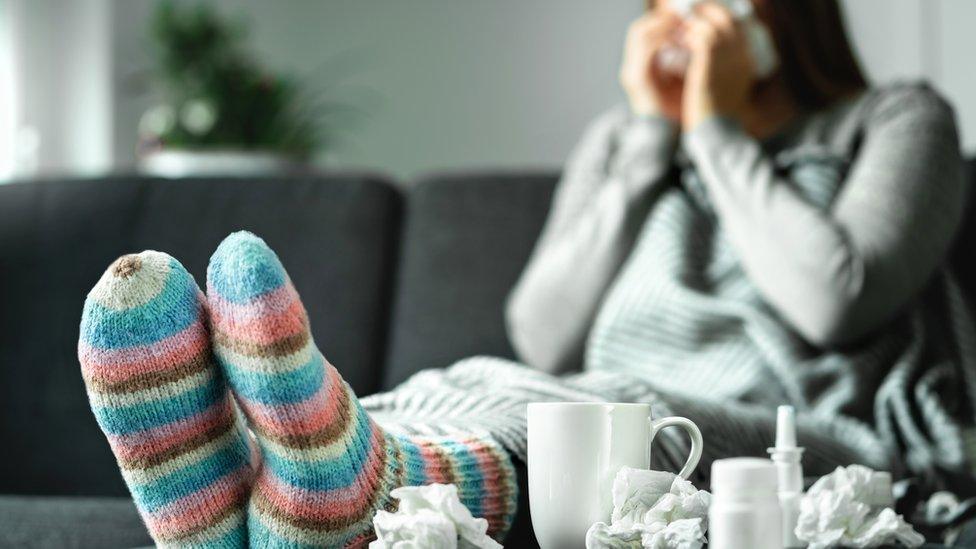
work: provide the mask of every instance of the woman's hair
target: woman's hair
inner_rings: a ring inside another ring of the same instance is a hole
[[[757,16],[769,26],[780,60],[780,73],[795,101],[809,109],[818,109],[863,90],[868,85],[851,45],[837,0],[754,0]],[[654,0],[646,0],[648,9],[654,8]]]

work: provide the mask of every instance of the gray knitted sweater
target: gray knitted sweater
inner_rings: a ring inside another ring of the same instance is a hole
[[[965,193],[956,128],[951,108],[927,86],[902,84],[868,91],[829,110],[806,115],[770,139],[758,142],[729,120],[714,117],[679,139],[673,126],[660,118],[633,118],[621,107],[597,119],[575,151],[558,189],[550,216],[529,264],[511,296],[507,312],[511,337],[524,362],[550,372],[573,370],[582,362],[586,369],[626,372],[649,380],[668,393],[718,401],[748,401],[771,405],[786,402],[828,418],[842,413],[877,425],[910,421],[890,442],[921,452],[916,461],[928,463],[936,452],[962,459],[960,437],[937,437],[952,415],[963,413],[966,426],[973,423],[968,399],[973,393],[973,329],[969,314],[943,261],[960,219]]]

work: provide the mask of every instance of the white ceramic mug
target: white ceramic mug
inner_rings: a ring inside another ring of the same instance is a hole
[[[652,418],[650,404],[616,403],[530,403],[527,410],[528,430],[528,475],[531,518],[536,537],[542,549],[584,548],[586,531],[594,522],[609,522],[612,509],[611,490],[615,476],[623,466],[649,469],[652,442],[657,433],[666,426],[677,426],[686,430],[691,438],[691,452],[679,475],[686,479],[696,467],[701,456],[703,441],[698,427],[688,419],[679,417]]]

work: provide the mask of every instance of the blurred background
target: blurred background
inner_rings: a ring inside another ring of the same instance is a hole
[[[249,229],[275,248],[306,305],[316,342],[359,396],[390,389],[420,370],[479,355],[516,358],[504,325],[503,304],[522,271],[547,215],[559,169],[593,116],[624,99],[617,80],[625,28],[643,10],[644,0],[0,0],[0,438],[6,451],[0,452],[0,547],[132,547],[152,544],[90,408],[78,363],[79,318],[86,295],[112,261],[123,254],[151,248],[173,254],[201,284],[213,249],[232,231]],[[969,166],[976,168],[976,74],[973,65],[976,0],[841,0],[865,72],[877,83],[925,77],[955,104]],[[976,235],[976,216],[970,214],[952,257],[969,260]],[[510,539],[531,540],[524,499]],[[960,279],[972,284],[976,271],[959,266]]]
[[[365,168],[406,180],[431,171],[488,168],[553,168],[561,164],[586,122],[598,111],[622,99],[616,79],[624,28],[642,9],[643,1],[542,0],[481,2],[450,0],[327,0],[174,2],[178,13],[161,22],[160,3],[149,0],[0,0],[0,180],[53,176],[94,176],[135,170],[206,171],[207,159],[159,158],[159,151],[204,151],[267,150],[271,158],[252,158],[256,172],[294,159],[330,169]],[[934,83],[956,106],[966,152],[976,151],[976,72],[970,68],[976,3],[971,0],[844,0],[844,7],[862,62],[874,82],[923,77]],[[254,93],[244,98],[205,82],[200,74],[221,65],[255,79]],[[258,128],[220,127],[219,111],[263,114],[268,123]],[[189,66],[198,55],[210,56],[212,67]]]

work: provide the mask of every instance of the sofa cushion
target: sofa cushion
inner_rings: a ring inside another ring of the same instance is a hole
[[[359,394],[376,390],[385,347],[389,295],[395,263],[400,204],[399,192],[379,178],[348,176],[247,180],[114,178],[94,181],[53,181],[0,186],[0,440],[5,441],[0,456],[0,493],[47,495],[121,495],[126,493],[108,446],[89,410],[76,356],[79,323],[83,300],[109,263],[121,254],[146,249],[164,250],[180,260],[202,285],[205,281],[206,265],[216,245],[230,232],[245,228],[263,237],[279,253],[307,307],[316,341]]]
[[[976,306],[976,263],[973,259],[974,250],[976,250],[976,159],[970,159],[967,164],[968,172],[968,202],[962,225],[958,231],[952,254],[953,266],[959,282],[965,294],[970,300],[970,304]]]
[[[152,545],[152,541],[138,514],[135,506],[129,498],[106,498],[34,497],[0,496],[0,547],[28,549],[68,548],[128,548]]]
[[[461,358],[481,354],[512,358],[514,354],[506,335],[503,319],[504,300],[525,264],[546,216],[556,176],[552,174],[438,176],[420,181],[412,188],[407,201],[407,219],[401,246],[401,257],[384,388],[391,388],[420,369],[446,366]]]

